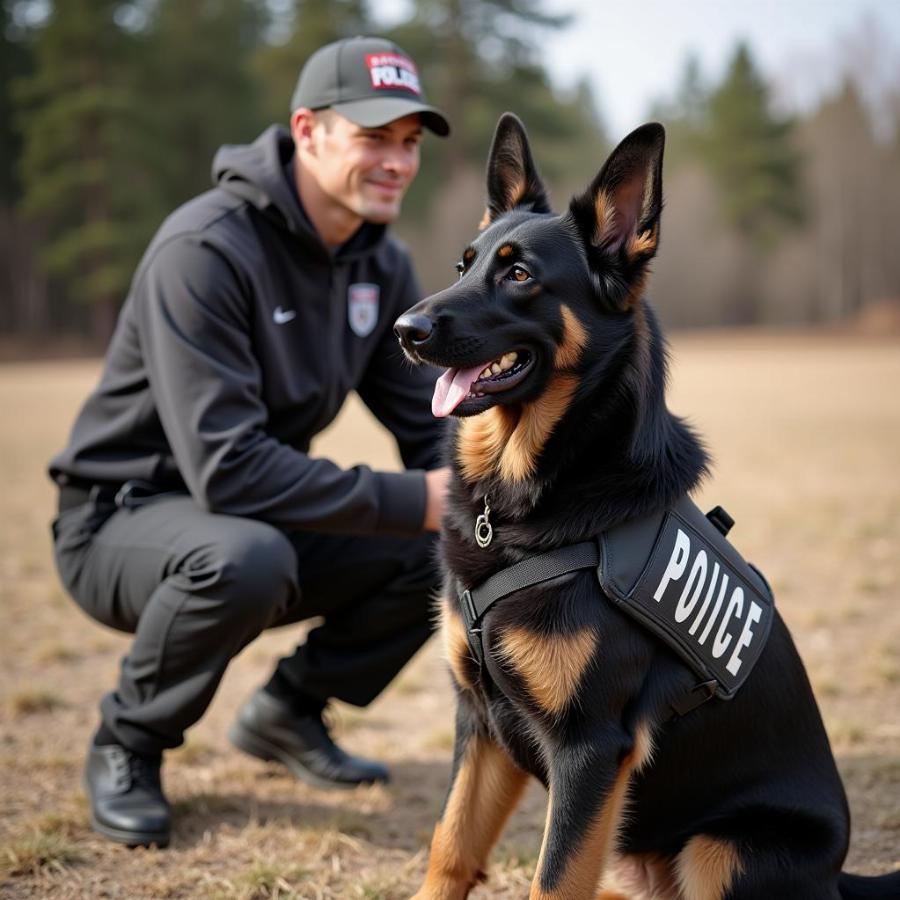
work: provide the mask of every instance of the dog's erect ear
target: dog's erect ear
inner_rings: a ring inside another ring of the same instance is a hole
[[[639,270],[655,255],[658,245],[660,216],[662,205],[662,168],[665,134],[663,127],[656,122],[641,126],[627,136],[612,153],[588,189],[571,201],[570,210],[582,234],[592,262],[603,262],[595,257],[600,254],[607,259],[614,257],[624,262],[632,278],[640,274]]]
[[[512,208],[519,207],[540,213],[547,213],[551,211],[546,192],[533,160],[524,126],[514,114],[507,112],[500,118],[494,136],[487,167],[488,206],[481,224],[482,229]]]

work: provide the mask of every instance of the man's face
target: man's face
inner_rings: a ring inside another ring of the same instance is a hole
[[[322,192],[332,201],[364,220],[382,224],[390,223],[399,215],[402,198],[418,171],[422,129],[419,114],[412,114],[376,128],[361,127],[332,111],[316,123],[312,132],[316,162],[316,179]]]

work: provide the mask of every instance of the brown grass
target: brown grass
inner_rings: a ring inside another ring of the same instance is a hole
[[[232,665],[206,718],[191,732],[186,749],[170,755],[163,776],[178,816],[171,848],[129,851],[90,833],[79,785],[84,748],[95,725],[98,696],[111,687],[128,639],[92,623],[63,594],[52,569],[48,528],[54,497],[43,470],[99,370],[95,361],[0,365],[0,451],[5,471],[0,560],[0,896],[22,898],[324,898],[396,899],[410,895],[426,871],[426,849],[446,788],[451,748],[452,696],[437,642],[432,642],[367,713],[337,709],[337,728],[347,748],[384,757],[394,768],[391,786],[330,794],[298,784],[277,767],[246,758],[229,747],[224,734],[238,705],[268,675],[273,659],[294,647],[299,629],[268,632]],[[855,826],[848,868],[876,873],[900,865],[900,719],[891,711],[900,709],[900,516],[900,344],[840,338],[711,335],[675,338],[671,406],[704,433],[716,459],[714,476],[701,492],[700,505],[723,504],[737,521],[732,538],[777,587],[778,602],[818,687],[820,704],[847,786]],[[502,836],[488,884],[473,891],[472,898],[508,900],[525,895],[540,844],[545,799],[534,785]],[[317,451],[346,464],[356,462],[360,446],[375,465],[396,466],[390,442],[353,403],[317,445]]]
[[[26,687],[14,692],[8,697],[7,705],[12,716],[18,717],[51,711],[64,705],[58,694],[50,690],[43,688]]]

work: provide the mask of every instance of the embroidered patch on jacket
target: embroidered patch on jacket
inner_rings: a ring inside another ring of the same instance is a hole
[[[414,63],[406,57],[395,53],[367,54],[366,60],[372,84],[375,89],[398,90],[404,90],[419,96],[421,92],[418,74]]]
[[[366,337],[373,331],[378,319],[380,289],[377,284],[369,283],[357,283],[349,285],[348,292],[348,322],[353,332],[360,337]]]

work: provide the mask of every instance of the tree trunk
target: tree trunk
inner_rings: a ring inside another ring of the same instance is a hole
[[[11,332],[32,338],[46,336],[50,326],[46,280],[35,258],[34,248],[39,245],[37,230],[33,225],[26,223],[12,210],[5,209],[0,212],[0,244],[4,249],[4,265],[8,273],[8,284],[10,292],[8,318],[4,323]]]
[[[761,252],[753,246],[751,238],[744,234],[741,238],[741,244],[737,265],[737,287],[731,306],[733,319],[732,324],[743,325],[759,324],[762,305],[759,298],[760,284],[759,273],[761,261]]]

